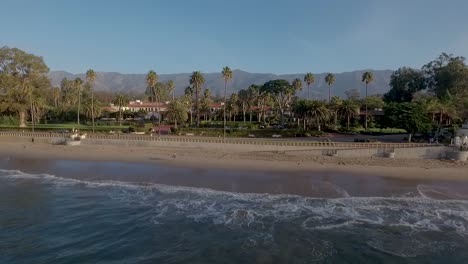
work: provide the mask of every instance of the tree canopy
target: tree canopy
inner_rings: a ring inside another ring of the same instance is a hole
[[[46,75],[49,70],[41,57],[33,55],[16,48],[2,47],[0,50],[0,93],[6,95],[1,97],[0,102],[0,110],[19,114],[20,124],[21,127],[25,127],[28,110],[31,115],[38,114],[45,105],[45,96],[51,87],[50,82]]]
[[[390,91],[384,95],[384,100],[387,102],[411,102],[413,98],[414,94],[422,90],[426,89],[426,79],[423,72],[418,70],[413,69],[408,67],[403,67],[394,72],[393,72],[390,78]]]

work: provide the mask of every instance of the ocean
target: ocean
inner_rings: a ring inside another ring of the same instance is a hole
[[[243,263],[468,263],[468,184],[464,182],[407,181],[337,174],[317,175],[308,174],[286,175],[279,173],[172,168],[161,165],[147,165],[103,162],[3,160],[0,165],[0,263]]]

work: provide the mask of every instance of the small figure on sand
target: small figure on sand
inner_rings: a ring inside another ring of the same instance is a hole
[[[176,158],[176,154],[175,151],[172,155],[172,158],[175,159]]]

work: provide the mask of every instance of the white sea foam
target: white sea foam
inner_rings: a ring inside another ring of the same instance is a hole
[[[342,229],[359,227],[365,225],[403,227],[417,232],[430,231],[438,232],[447,231],[452,231],[464,236],[468,236],[468,201],[462,200],[435,200],[426,195],[431,189],[427,186],[420,185],[417,189],[422,197],[348,197],[331,199],[313,198],[289,195],[252,194],[224,192],[201,188],[181,187],[149,183],[135,183],[112,181],[85,181],[60,177],[44,174],[29,174],[16,170],[0,170],[0,177],[14,178],[39,179],[58,186],[65,186],[77,184],[92,188],[104,188],[106,193],[110,198],[134,205],[144,206],[153,211],[152,222],[159,224],[164,223],[165,219],[170,216],[187,218],[197,222],[209,221],[215,224],[236,228],[266,228],[267,223],[290,222],[296,221],[306,230],[312,231]]]

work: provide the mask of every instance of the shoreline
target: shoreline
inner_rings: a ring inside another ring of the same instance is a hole
[[[456,162],[433,160],[408,160],[373,158],[349,158],[308,155],[307,151],[301,151],[301,156],[277,151],[229,151],[229,148],[213,148],[207,147],[202,149],[188,146],[180,147],[123,147],[104,145],[94,145],[64,146],[38,142],[34,143],[11,139],[3,138],[0,142],[0,158],[4,159],[13,158],[26,158],[40,160],[65,160],[88,161],[113,161],[140,164],[154,164],[174,167],[193,168],[213,168],[234,171],[238,170],[262,172],[281,172],[286,173],[291,172],[312,173],[335,172],[405,179],[468,181],[468,164],[461,162]]]

